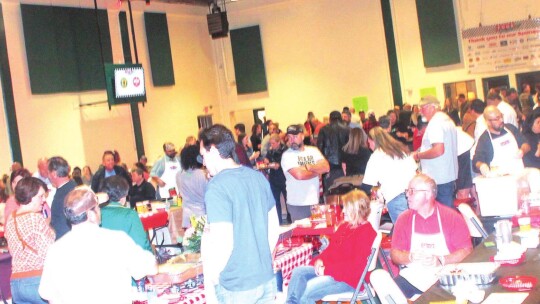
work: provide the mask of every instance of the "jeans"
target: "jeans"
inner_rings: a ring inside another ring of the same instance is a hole
[[[451,208],[454,208],[454,202],[455,182],[454,181],[444,184],[438,184],[437,187],[437,195],[436,200],[441,203]]]
[[[272,279],[267,282],[260,285],[252,289],[243,291],[231,291],[227,290],[219,284],[215,286],[216,299],[217,298],[219,304],[236,304],[234,303],[243,304],[255,304],[274,303],[276,295],[276,287],[275,276],[272,276]]]
[[[286,301],[287,304],[313,304],[327,295],[348,292],[354,292],[354,288],[343,282],[336,281],[330,276],[317,276],[314,267],[310,266],[302,266],[294,269],[288,288],[288,293]]]
[[[291,220],[292,222],[306,218],[309,218],[311,215],[311,206],[296,206],[288,204],[287,203],[287,207],[289,212],[291,216]]]
[[[398,216],[403,212],[408,209],[408,204],[406,196],[403,192],[397,196],[387,203],[388,212],[390,216],[392,223],[396,223]]]
[[[43,300],[40,296],[38,292],[41,276],[37,277],[34,277],[17,279],[13,279],[10,281],[12,297],[14,303],[21,304],[35,304],[48,303],[47,301]]]
[[[279,224],[281,225],[283,224],[282,215],[282,209],[280,197],[282,193],[286,203],[287,197],[286,184],[279,185],[275,185],[271,183],[271,185],[270,183],[272,193],[276,203],[276,209],[278,214]],[[291,217],[288,210],[286,205],[287,217],[287,221],[290,221]]]

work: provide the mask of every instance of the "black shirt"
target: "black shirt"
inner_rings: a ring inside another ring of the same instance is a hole
[[[135,208],[136,203],[141,201],[150,200],[154,200],[156,197],[156,191],[152,184],[146,181],[143,181],[140,186],[136,184],[132,185],[129,192],[130,202],[130,204],[131,208]]]

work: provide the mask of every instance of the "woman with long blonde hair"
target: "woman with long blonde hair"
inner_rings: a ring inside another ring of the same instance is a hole
[[[329,246],[311,262],[311,266],[298,267],[294,269],[288,289],[287,303],[291,304],[298,303],[313,303],[327,295],[345,292],[353,292],[367,263],[367,258],[370,254],[372,244],[376,236],[376,232],[367,220],[370,213],[370,198],[362,190],[353,190],[342,197],[344,219],[339,225],[336,231],[332,236]]]
[[[368,162],[363,180],[362,189],[365,191],[370,191],[371,187],[380,185],[380,192],[386,203],[393,224],[399,215],[408,208],[407,200],[404,191],[407,187],[410,180],[416,173],[417,165],[406,146],[392,137],[389,133],[379,127],[375,127],[370,130],[369,135],[373,140],[375,144],[375,149]]]

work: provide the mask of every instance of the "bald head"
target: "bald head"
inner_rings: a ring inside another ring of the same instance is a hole
[[[407,197],[409,205],[409,208],[418,211],[419,213],[432,211],[435,204],[435,200],[437,193],[437,187],[436,183],[432,178],[425,174],[418,174],[411,179],[407,192]]]
[[[48,178],[48,158],[44,157],[39,159],[38,160],[37,165],[38,171],[41,177]]]
[[[485,108],[483,115],[485,119],[489,132],[496,134],[500,133],[504,127],[504,125],[503,116],[501,112],[497,107],[493,105],[490,105]]]

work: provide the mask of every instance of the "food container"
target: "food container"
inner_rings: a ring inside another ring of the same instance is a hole
[[[444,266],[438,273],[439,283],[444,286],[453,286],[460,281],[471,281],[477,285],[484,285],[492,283],[495,278],[495,272],[499,265],[499,264],[491,262],[481,262],[477,263],[471,263],[449,264]]]

